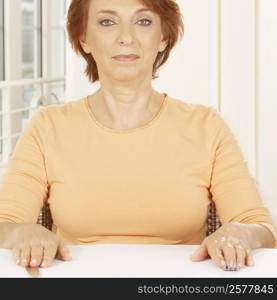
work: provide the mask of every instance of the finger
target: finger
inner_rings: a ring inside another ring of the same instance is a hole
[[[57,254],[57,258],[61,260],[71,260],[72,258],[71,256],[68,248],[62,240],[61,240],[58,247]]]
[[[34,245],[32,246],[31,247],[31,251],[30,262],[30,266],[32,267],[36,267],[40,265],[41,263],[42,258],[43,254],[43,246],[41,245]]]
[[[245,262],[246,256],[246,252],[245,248],[242,245],[238,244],[240,245],[235,245],[237,261],[237,268],[238,270],[244,268],[245,266],[246,260]]]
[[[253,256],[251,252],[251,249],[247,248],[246,251],[246,265],[249,266],[254,266],[254,261]]]
[[[21,266],[25,267],[29,265],[30,259],[30,255],[31,247],[28,245],[24,245],[21,247],[21,251],[20,262]]]
[[[216,245],[208,247],[208,251],[211,258],[214,263],[220,268],[225,269],[226,265],[225,261],[221,247],[220,247]]]
[[[222,247],[224,258],[225,258],[226,266],[225,270],[227,270],[232,271],[236,269],[236,251],[232,244],[229,242],[225,243],[224,243]]]
[[[56,255],[58,245],[49,245],[44,247],[44,253],[42,262],[41,267],[48,267],[52,264],[54,259]]]
[[[190,256],[190,259],[193,261],[200,261],[204,259],[209,256],[209,254],[207,248],[205,244],[201,244],[199,248],[197,248],[195,252]]]
[[[40,275],[39,268],[37,267],[26,267],[26,270],[31,277],[39,277]]]
[[[16,247],[12,249],[12,253],[14,260],[17,265],[21,264],[20,263],[21,249],[18,247]]]

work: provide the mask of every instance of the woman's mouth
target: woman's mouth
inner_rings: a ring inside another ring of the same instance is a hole
[[[118,61],[128,62],[129,61],[134,61],[140,58],[138,57],[140,56],[138,56],[134,54],[129,54],[131,55],[119,55],[112,57],[114,59]]]

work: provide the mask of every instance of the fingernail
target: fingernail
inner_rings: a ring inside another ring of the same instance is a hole
[[[237,268],[236,261],[232,261],[232,270],[235,270]]]
[[[226,266],[225,261],[223,260],[221,260],[221,264],[224,269]]]
[[[233,268],[233,261],[229,261],[229,265],[228,263],[229,267],[229,269],[232,270]]]
[[[228,261],[226,261],[226,265],[225,270],[229,270],[228,271],[231,269],[230,266],[230,262]]]
[[[46,261],[45,260],[43,261],[41,266],[43,267],[46,266]]]
[[[16,262],[17,266],[20,262],[20,259],[17,259]]]
[[[251,257],[249,261],[251,266],[254,266],[254,262],[252,258]]]
[[[195,251],[193,254],[192,253],[190,257],[193,258],[197,256],[197,252],[199,252],[200,248],[199,248],[196,250]]]

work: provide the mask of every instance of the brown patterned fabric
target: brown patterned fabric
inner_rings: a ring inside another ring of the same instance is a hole
[[[215,231],[222,225],[219,218],[217,213],[216,210],[215,204],[212,200],[209,206],[209,209],[207,221],[207,230],[206,234],[207,236],[211,234]]]
[[[42,225],[51,231],[52,229],[53,222],[49,205],[48,203],[45,203],[43,207],[40,212],[37,222],[37,223]]]
[[[209,206],[209,209],[207,221],[207,232],[206,234],[207,236],[211,234],[218,229],[221,225],[221,223],[217,214],[215,204],[213,200]],[[48,203],[45,203],[41,211],[40,212],[37,223],[42,225],[46,227],[47,229],[52,230],[53,220],[52,220],[50,208]]]

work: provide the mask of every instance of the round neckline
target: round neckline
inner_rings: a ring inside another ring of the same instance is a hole
[[[89,104],[89,94],[88,96],[84,98],[84,103],[87,110],[93,122],[101,129],[111,133],[115,133],[119,134],[130,133],[136,132],[150,127],[157,123],[166,109],[168,101],[168,97],[167,93],[163,93],[164,97],[163,96],[163,101],[157,113],[154,115],[152,119],[145,124],[141,126],[135,128],[127,129],[113,129],[102,124],[96,119],[96,117]]]

